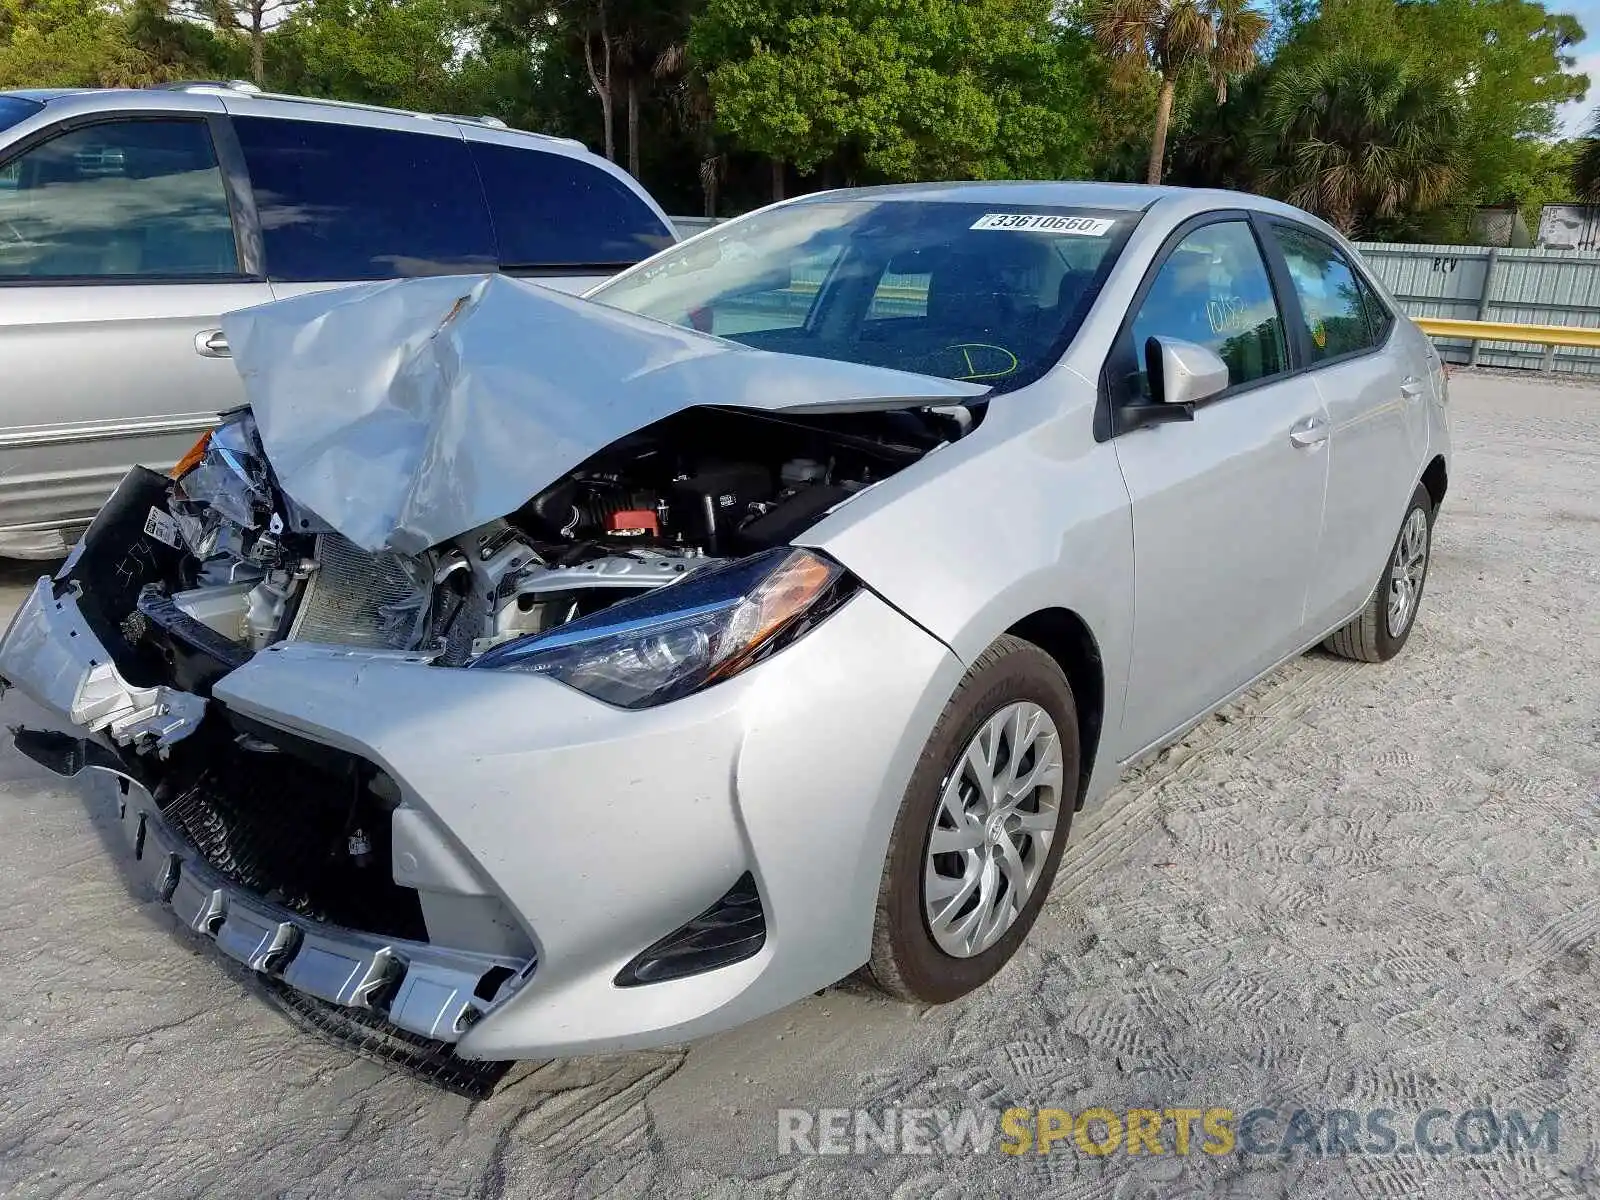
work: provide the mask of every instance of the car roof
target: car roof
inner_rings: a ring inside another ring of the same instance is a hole
[[[220,107],[235,117],[253,114],[290,118],[296,116],[337,124],[443,133],[442,126],[460,134],[466,141],[513,146],[520,150],[549,153],[580,160],[618,180],[653,212],[670,232],[675,227],[653,197],[619,165],[594,153],[578,140],[512,128],[495,117],[422,112],[289,94],[264,92],[246,81],[227,81],[185,81],[134,89],[22,89],[0,92],[0,97],[13,97],[44,105],[45,122],[64,117],[115,115],[124,110],[218,114]],[[16,137],[15,126],[4,135],[9,139]]]
[[[244,81],[187,81],[155,85],[148,88],[79,88],[23,89],[0,91],[0,96],[10,96],[46,104],[66,98],[101,102],[94,107],[113,110],[125,103],[149,100],[152,94],[162,95],[164,107],[183,109],[185,96],[217,96],[250,102],[268,108],[306,105],[335,109],[350,115],[351,124],[359,124],[362,113],[414,118],[419,121],[442,122],[489,129],[554,145],[588,151],[578,140],[511,128],[495,117],[433,113],[283,93],[266,92]]]
[[[1212,206],[1249,208],[1278,207],[1271,202],[1246,193],[1216,189],[1194,189],[1177,187],[1089,181],[972,181],[889,185],[815,193],[795,199],[795,204],[864,199],[887,201],[953,202],[1042,205],[1134,212],[1144,212],[1157,201],[1169,197],[1206,197],[1214,201]]]
[[[76,94],[87,89],[55,88],[51,89],[41,88],[16,89],[0,91],[0,96],[18,98],[38,102],[45,102],[63,96]]]

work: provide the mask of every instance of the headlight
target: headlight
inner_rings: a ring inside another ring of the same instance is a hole
[[[779,548],[717,568],[705,568],[676,583],[547,632],[510,642],[486,652],[471,666],[543,673],[601,700],[625,708],[645,708],[677,698],[732,676],[799,635],[836,607],[853,590],[854,582],[840,566],[810,550]]]

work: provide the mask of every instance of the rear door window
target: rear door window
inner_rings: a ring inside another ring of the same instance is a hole
[[[674,242],[671,231],[625,182],[596,166],[565,154],[496,143],[467,142],[486,194],[498,242],[500,264],[508,269],[601,267],[614,269],[639,262]]]
[[[1386,314],[1342,253],[1326,240],[1300,228],[1276,225],[1273,232],[1284,254],[1309,339],[1311,362],[1315,363],[1375,348],[1387,330]]]
[[[151,279],[237,276],[239,265],[227,194],[207,126],[203,121],[125,120],[99,123],[72,130],[32,147],[0,166],[0,278],[47,279],[56,278]]]
[[[345,281],[490,270],[495,266],[493,231],[465,142],[450,133],[430,134],[321,122],[238,116],[232,118],[246,159],[260,219],[269,278],[280,282]]]

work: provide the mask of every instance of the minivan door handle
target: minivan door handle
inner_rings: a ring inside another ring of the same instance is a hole
[[[1288,440],[1297,448],[1308,449],[1320,446],[1328,440],[1327,424],[1321,417],[1313,415],[1304,418],[1291,427]]]
[[[1400,383],[1400,391],[1403,397],[1408,399],[1415,398],[1421,394],[1423,389],[1423,382],[1415,376],[1408,376]]]
[[[226,336],[221,329],[207,329],[196,334],[194,344],[197,353],[204,357],[213,358],[231,358],[231,351]]]

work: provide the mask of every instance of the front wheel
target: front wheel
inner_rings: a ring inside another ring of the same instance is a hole
[[[965,675],[937,723],[905,793],[890,842],[876,913],[870,976],[881,989],[904,1000],[939,1003],[951,1001],[985,983],[1012,957],[1037,916],[1058,868],[1075,805],[1079,760],[1076,714],[1071,688],[1056,662],[1035,645],[1006,635],[984,652]]]
[[[1323,644],[1326,650],[1342,657],[1369,662],[1387,661],[1399,653],[1408,639],[1420,607],[1430,559],[1434,507],[1428,491],[1419,485],[1413,494],[1392,551],[1367,606],[1354,619],[1331,635]]]

